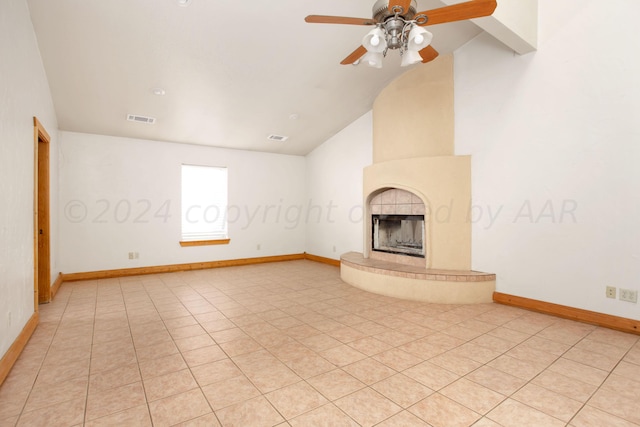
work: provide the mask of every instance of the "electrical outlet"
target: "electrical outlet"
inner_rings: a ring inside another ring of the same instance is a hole
[[[333,252],[336,252],[336,247],[334,244],[333,248]]]
[[[134,252],[129,252],[128,255],[128,259],[132,260],[133,258],[134,260]]]
[[[134,252],[134,259],[139,259],[139,254],[138,252]]]
[[[620,290],[620,295],[619,299],[622,301],[632,302],[633,303],[637,303],[637,290],[621,289]]]
[[[257,250],[261,250],[261,244],[257,244]]]
[[[609,298],[616,298],[616,287],[611,286],[607,286],[606,289],[606,297]]]

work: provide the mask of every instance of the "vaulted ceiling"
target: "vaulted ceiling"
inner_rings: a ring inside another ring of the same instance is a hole
[[[369,110],[378,92],[407,68],[401,68],[398,51],[389,51],[382,69],[338,64],[341,60],[358,46],[370,27],[346,25],[306,24],[303,19],[309,14],[350,16],[369,18],[374,1],[310,0],[283,0],[272,2],[261,0],[194,0],[185,8],[175,0],[28,0],[34,26],[61,130],[301,155],[306,154]],[[428,27],[434,35],[432,44],[442,55],[451,52],[483,31],[470,20]],[[417,0],[419,11],[445,6],[440,0]],[[128,114],[155,117],[156,124],[144,124],[125,120]],[[269,134],[289,136],[285,142],[268,141]],[[154,89],[164,89],[165,95],[153,94]]]

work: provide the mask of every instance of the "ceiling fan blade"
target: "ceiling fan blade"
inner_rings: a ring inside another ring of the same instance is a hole
[[[465,2],[430,10],[417,13],[415,19],[422,15],[427,16],[428,20],[422,24],[418,18],[418,25],[425,26],[470,19],[492,15],[497,6],[496,0],[473,0]]]
[[[388,8],[389,12],[394,13],[394,10],[393,10],[395,6],[400,6],[402,9],[402,14],[406,13],[409,9],[410,3],[411,5],[411,0],[390,0],[389,3]]]
[[[349,55],[344,59],[341,62],[342,65],[348,65],[352,64],[362,57],[367,51],[365,47],[361,45]]]
[[[314,15],[310,15],[305,18],[305,22],[309,23],[339,24],[358,25],[376,25],[377,21],[369,18],[356,18],[348,17],[332,16]]]
[[[426,63],[432,61],[440,54],[430,45],[419,51],[419,53],[422,58],[422,63]]]

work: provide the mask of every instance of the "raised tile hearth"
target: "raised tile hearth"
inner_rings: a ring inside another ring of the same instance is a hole
[[[348,252],[341,257],[341,278],[346,282],[361,289],[387,296],[417,301],[448,304],[462,304],[485,303],[491,302],[495,287],[496,275],[468,270],[451,270],[429,269],[403,264],[369,258],[365,258],[363,254],[356,252]]]

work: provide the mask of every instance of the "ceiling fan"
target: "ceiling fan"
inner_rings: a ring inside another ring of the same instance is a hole
[[[497,7],[497,0],[474,0],[434,9],[420,12],[416,12],[417,4],[415,0],[377,0],[372,9],[372,18],[355,18],[335,16],[311,15],[306,17],[305,21],[309,23],[319,23],[376,26],[363,39],[363,43],[349,55],[340,62],[344,65],[351,64],[356,65],[361,62],[376,68],[381,68],[383,58],[389,49],[399,49],[402,59],[401,65],[405,66],[421,62],[425,63],[437,58],[438,52],[430,45],[433,35],[422,27],[431,25],[477,18],[491,15]]]

